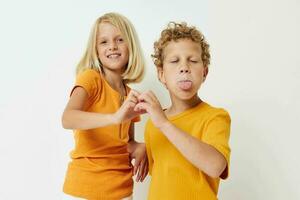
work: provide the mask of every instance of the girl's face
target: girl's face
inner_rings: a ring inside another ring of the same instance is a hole
[[[197,43],[189,39],[181,39],[177,41],[172,41],[164,48],[163,53],[163,68],[159,70],[159,75],[161,82],[165,84],[170,93],[171,96],[183,100],[188,100],[196,95],[208,72],[208,68],[204,66],[201,56],[202,52],[201,46]]]
[[[109,70],[117,72],[121,74],[125,71],[125,68],[128,62],[129,56],[129,52],[127,43],[126,43],[124,38],[121,33],[116,27],[111,24],[107,22],[101,22],[99,25],[98,30],[97,37],[96,39],[97,43],[96,45],[98,57],[100,60],[103,66],[104,71],[105,70]]]

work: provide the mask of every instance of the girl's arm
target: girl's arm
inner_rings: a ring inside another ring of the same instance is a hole
[[[65,109],[62,116],[62,124],[65,129],[77,129],[84,130],[91,129],[99,127],[108,126],[106,125],[116,124],[116,120],[113,114],[104,114],[88,112],[83,111],[84,106],[88,98],[88,95],[86,91],[81,87],[76,87],[73,92]]]
[[[134,138],[135,132],[134,123],[132,122],[130,126],[129,132],[129,136],[128,147],[127,149],[130,155],[131,159],[135,159],[134,166],[134,170],[133,172],[135,176],[137,173],[136,179],[137,183],[138,181],[143,182],[148,173],[148,164],[146,150],[145,144],[143,143],[136,142]]]
[[[224,156],[212,146],[201,141],[178,128],[169,122],[163,111],[159,102],[154,94],[150,91],[140,95],[139,99],[143,101],[136,106],[135,110],[146,110],[149,114],[151,118],[154,125],[161,130],[161,131],[168,139],[181,153],[186,159],[199,169],[206,173],[208,175],[214,178],[220,177],[220,176],[227,166],[227,162]]]
[[[73,92],[67,105],[62,116],[62,124],[65,129],[73,129],[86,130],[121,123],[122,121],[129,120],[141,113],[139,112],[134,112],[133,109],[137,102],[137,98],[138,92],[133,90],[129,93],[128,97],[125,101],[121,107],[116,113],[106,114],[96,113],[83,111],[86,102],[88,98],[87,92],[81,87],[76,87]]]

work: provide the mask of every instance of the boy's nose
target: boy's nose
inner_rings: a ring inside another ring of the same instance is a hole
[[[190,73],[190,66],[189,68],[188,64],[184,63],[185,64],[181,63],[183,64],[180,66],[180,73]]]
[[[181,68],[180,73],[188,73],[191,72],[187,69],[182,69]]]

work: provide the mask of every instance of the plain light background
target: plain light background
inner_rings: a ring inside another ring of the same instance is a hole
[[[136,89],[142,91],[152,89],[165,107],[169,105],[167,92],[157,80],[155,69],[150,57],[153,50],[153,42],[159,37],[159,33],[169,21],[185,21],[198,27],[205,35],[211,46],[212,62],[208,78],[199,94],[206,101],[215,106],[227,108],[232,118],[232,127],[230,143],[232,148],[230,179],[221,182],[219,199],[230,200],[279,200],[286,199],[293,200],[300,199],[299,185],[300,173],[299,147],[300,135],[299,127],[300,121],[300,61],[299,57],[300,33],[300,2],[295,0],[209,1],[143,1],[133,0],[115,1],[91,0],[39,1],[35,0],[21,1],[12,0],[0,3],[0,25],[1,29],[0,46],[1,66],[0,75],[0,126],[0,199],[45,199],[54,200],[62,198],[62,186],[69,157],[69,153],[73,147],[73,139],[72,132],[61,127],[61,115],[68,100],[68,96],[75,79],[75,66],[84,52],[90,29],[96,18],[110,11],[119,12],[130,19],[138,32],[147,63],[146,77],[141,84],[131,85]],[[146,199],[150,178],[144,183],[135,184],[134,199],[141,200]],[[142,122],[137,125],[136,137],[138,141],[143,141],[143,127],[148,116],[143,116]]]

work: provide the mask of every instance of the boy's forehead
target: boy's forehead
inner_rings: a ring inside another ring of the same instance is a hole
[[[164,57],[175,55],[194,54],[200,54],[202,53],[202,49],[200,44],[196,42],[189,39],[181,39],[176,41],[174,40],[173,40],[167,43],[163,50]]]

